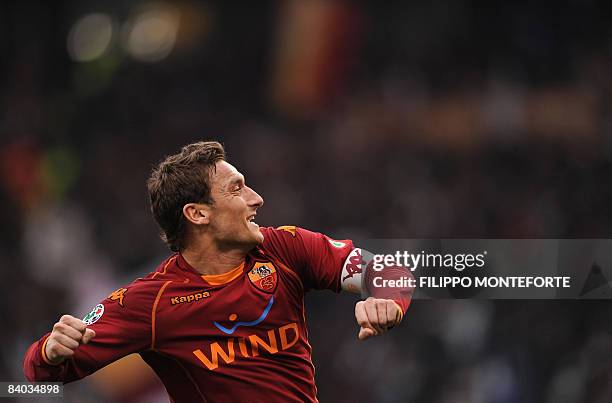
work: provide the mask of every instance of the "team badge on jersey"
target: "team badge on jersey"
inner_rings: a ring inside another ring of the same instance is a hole
[[[97,306],[93,308],[91,312],[90,312],[83,318],[83,322],[88,326],[94,323],[100,319],[103,315],[104,311],[104,305],[100,304],[97,305]]]
[[[277,272],[275,266],[270,262],[256,262],[252,269],[249,271],[248,276],[250,281],[254,286],[262,291],[269,293],[273,293],[276,287],[277,281]]]

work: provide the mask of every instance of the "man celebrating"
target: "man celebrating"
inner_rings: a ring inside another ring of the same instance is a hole
[[[112,293],[82,320],[64,314],[51,331],[29,347],[24,362],[25,375],[29,381],[75,381],[128,354],[136,352],[157,372],[173,402],[316,402],[316,389],[303,305],[304,293],[312,288],[362,292],[361,250],[347,240],[339,241],[297,227],[261,228],[253,221],[264,200],[245,183],[244,177],[226,160],[224,148],[218,142],[200,142],[184,146],[180,153],[167,157],[152,173],[147,183],[152,212],[161,229],[162,237],[175,253],[160,264],[154,272]],[[354,314],[360,327],[358,337],[362,340],[381,334],[399,323],[410,302],[412,290],[399,289],[357,302]]]

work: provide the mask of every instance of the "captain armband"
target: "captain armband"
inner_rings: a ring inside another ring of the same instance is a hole
[[[374,254],[366,250],[359,248],[354,248],[347,257],[343,265],[340,281],[342,290],[361,294],[362,299],[371,296],[376,298],[395,299],[401,294],[411,295],[414,291],[413,276],[408,268],[396,265],[384,266],[383,268],[375,267],[374,262]]]
[[[363,297],[368,292],[364,293],[367,287],[364,287],[364,272],[372,260],[374,255],[368,251],[360,248],[354,248],[350,253],[344,262],[341,274],[341,288],[345,291],[362,294]]]

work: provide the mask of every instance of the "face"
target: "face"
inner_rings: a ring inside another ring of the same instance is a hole
[[[264,202],[261,196],[252,189],[246,186],[244,176],[233,166],[225,161],[219,161],[211,174],[211,195],[214,203],[210,208],[210,225],[216,238],[220,243],[228,245],[243,245],[251,247],[263,243],[263,237],[258,225],[254,222],[257,209],[262,206]]]

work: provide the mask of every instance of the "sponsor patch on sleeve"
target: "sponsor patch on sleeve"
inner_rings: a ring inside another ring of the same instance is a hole
[[[338,241],[331,239],[329,239],[329,243],[333,246],[337,248],[344,248],[346,245],[346,243]]]
[[[88,326],[94,323],[100,319],[103,315],[104,311],[104,305],[100,304],[98,304],[83,318],[83,322]]]

